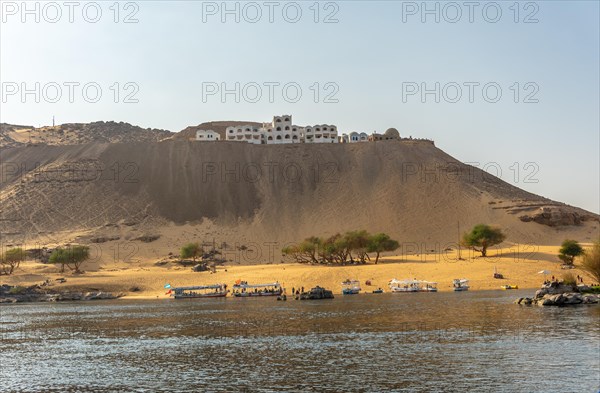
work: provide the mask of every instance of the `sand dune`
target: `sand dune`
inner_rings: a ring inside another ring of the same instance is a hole
[[[354,144],[254,146],[233,142],[207,143],[179,141],[156,143],[96,143],[67,146],[30,146],[2,149],[0,196],[2,204],[0,227],[5,244],[57,244],[73,241],[85,243],[95,237],[119,237],[118,243],[137,248],[136,255],[142,259],[161,258],[169,252],[177,252],[183,242],[197,240],[236,245],[252,245],[263,250],[273,247],[279,251],[285,243],[298,241],[310,235],[326,235],[362,228],[373,232],[386,231],[402,243],[419,244],[422,249],[439,248],[457,240],[457,222],[464,229],[481,222],[497,225],[504,229],[510,242],[555,245],[567,237],[590,242],[598,233],[598,216],[521,190],[475,168],[462,164],[430,143],[403,141]],[[519,215],[538,211],[543,206],[551,206],[586,219],[582,225],[553,227],[519,220]],[[154,243],[144,243],[132,240],[143,235],[161,236]],[[257,258],[256,262],[269,262],[268,258]]]

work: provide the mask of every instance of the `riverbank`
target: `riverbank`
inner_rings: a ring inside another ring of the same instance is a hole
[[[292,288],[310,288],[317,285],[330,289],[336,294],[341,293],[341,282],[349,278],[359,280],[364,292],[370,292],[380,287],[387,291],[389,279],[417,279],[438,282],[439,291],[452,291],[452,280],[456,278],[468,278],[472,290],[496,290],[506,284],[517,285],[521,289],[538,289],[544,280],[552,276],[561,277],[566,271],[561,269],[556,254],[557,247],[535,247],[535,251],[528,254],[510,249],[494,250],[486,259],[463,251],[462,256],[465,260],[458,260],[456,253],[434,254],[386,257],[377,264],[334,266],[311,265],[288,263],[243,266],[226,264],[218,267],[216,272],[192,272],[190,268],[171,263],[157,266],[151,261],[141,262],[134,266],[125,263],[100,266],[94,271],[87,271],[83,274],[60,273],[55,266],[32,262],[25,262],[14,276],[2,276],[0,284],[27,286],[49,281],[52,289],[57,291],[88,292],[97,291],[126,294],[123,298],[166,298],[164,285],[181,286],[226,283],[231,287],[238,278],[253,283],[278,281],[290,292]],[[496,269],[506,279],[494,279],[493,274]],[[571,274],[586,276],[579,269],[572,269]],[[546,277],[538,272],[543,270],[552,272]],[[367,280],[371,282],[370,286],[364,285]]]

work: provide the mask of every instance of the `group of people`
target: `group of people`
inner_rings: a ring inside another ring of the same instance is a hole
[[[301,295],[299,294],[304,293],[304,287],[299,288],[297,289],[293,287],[292,288],[292,295]]]

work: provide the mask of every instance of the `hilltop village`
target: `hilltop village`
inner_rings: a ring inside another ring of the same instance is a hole
[[[364,132],[353,132],[338,134],[338,128],[334,125],[322,124],[310,126],[299,126],[293,124],[291,115],[274,116],[271,123],[263,123],[261,127],[250,125],[229,126],[225,130],[225,135],[210,129],[201,129],[196,131],[195,141],[233,141],[246,142],[252,144],[283,144],[306,143],[353,143],[375,141],[408,140],[413,140],[413,138],[401,138],[397,129],[389,128],[382,134],[375,132],[368,134]],[[434,142],[423,139],[422,141]]]

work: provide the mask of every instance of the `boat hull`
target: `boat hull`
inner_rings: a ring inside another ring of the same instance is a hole
[[[261,293],[257,292],[257,293],[252,292],[240,293],[234,293],[233,296],[236,297],[255,297],[276,296],[281,296],[283,292],[279,291],[280,292],[271,292]]]

